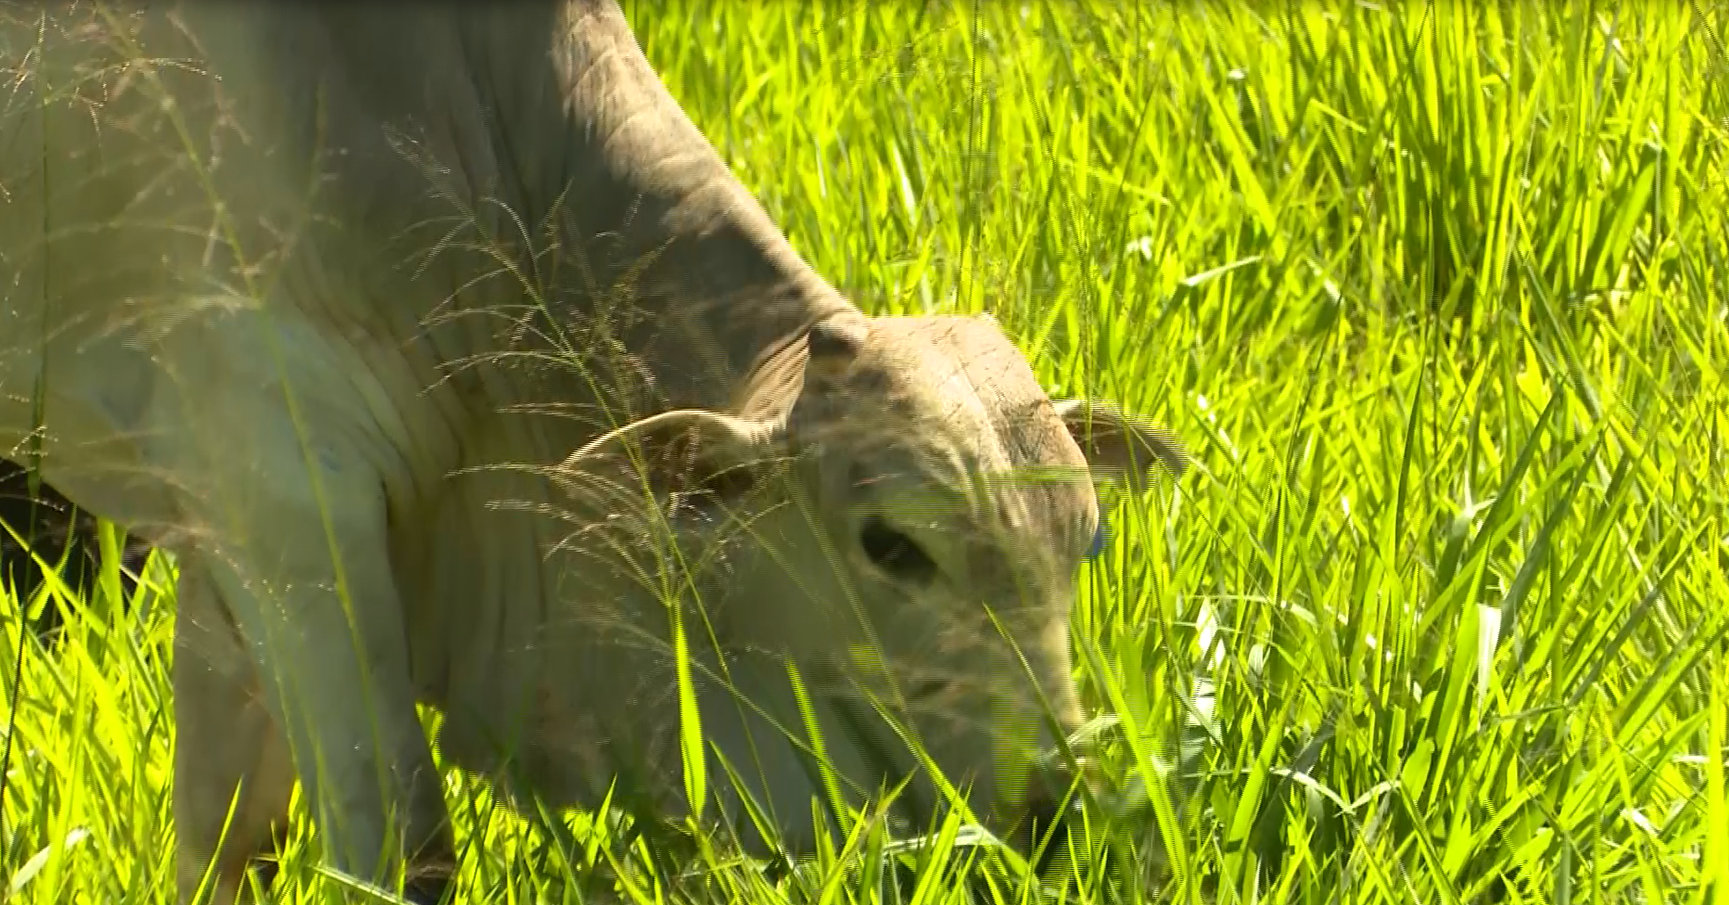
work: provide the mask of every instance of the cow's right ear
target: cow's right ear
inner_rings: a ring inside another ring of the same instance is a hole
[[[664,501],[669,494],[702,490],[732,497],[755,483],[757,467],[783,454],[785,433],[782,421],[754,420],[701,409],[677,409],[641,419],[599,436],[567,458],[557,473],[559,482],[574,493],[593,486],[593,480],[634,483],[645,477],[656,498]]]
[[[1065,399],[1054,403],[1054,408],[1087,459],[1090,470],[1111,479],[1124,482],[1132,492],[1141,492],[1148,486],[1155,462],[1178,477],[1186,471],[1188,456],[1182,445],[1168,429],[1153,424],[1142,418],[1122,412],[1116,405],[1105,401],[1084,399]]]

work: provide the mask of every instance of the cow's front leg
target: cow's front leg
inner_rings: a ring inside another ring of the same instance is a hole
[[[403,621],[389,562],[382,480],[364,459],[335,446],[303,443],[284,425],[272,436],[269,424],[226,461],[209,461],[197,517],[208,526],[198,553],[216,597],[248,650],[270,716],[286,743],[333,867],[365,880],[394,886],[394,869],[405,857],[416,897],[435,902],[452,867],[452,847],[440,783],[417,713]],[[211,768],[190,749],[178,762],[176,783],[201,783]]]
[[[388,867],[406,856],[415,885],[437,887],[438,875],[449,873],[452,850],[440,782],[417,714],[402,624],[382,539],[382,511],[376,524],[359,519],[351,496],[325,524],[291,513],[273,522],[283,539],[275,546],[251,545],[232,561],[212,563],[210,572],[219,594],[251,650],[272,716],[281,728],[333,865],[362,879],[389,881]]]
[[[176,858],[179,900],[183,903],[197,901],[228,905],[244,900],[245,872],[252,858],[267,852],[287,813],[294,777],[287,745],[266,705],[251,654],[233,630],[198,555],[180,556],[173,670],[176,721],[174,813],[179,846]],[[201,888],[208,893],[203,899],[195,898]]]

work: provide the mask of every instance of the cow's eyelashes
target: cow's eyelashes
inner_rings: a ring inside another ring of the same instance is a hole
[[[936,577],[938,570],[937,564],[916,541],[878,516],[870,516],[863,521],[859,539],[865,555],[876,567],[895,579],[918,584],[928,583]]]

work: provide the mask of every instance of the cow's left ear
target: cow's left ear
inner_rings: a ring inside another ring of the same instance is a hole
[[[1187,455],[1181,444],[1169,430],[1136,416],[1124,413],[1115,404],[1096,400],[1068,399],[1053,403],[1056,411],[1087,459],[1090,471],[1126,483],[1131,491],[1140,491],[1148,486],[1155,465],[1160,465],[1179,477],[1187,467]]]
[[[784,425],[778,420],[754,420],[701,409],[684,409],[665,412],[632,422],[598,437],[567,458],[559,472],[560,482],[575,493],[599,476],[612,482],[647,477],[649,488],[663,504],[671,493],[705,490],[730,496],[754,483],[756,467],[784,453]]]

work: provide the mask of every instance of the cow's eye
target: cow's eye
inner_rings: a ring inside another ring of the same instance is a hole
[[[936,563],[914,540],[879,517],[871,516],[865,520],[860,533],[860,542],[867,557],[877,568],[896,579],[919,584],[927,583],[936,577],[938,569]]]

